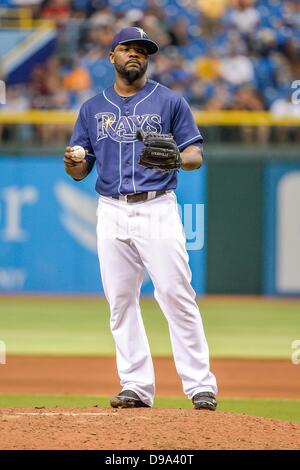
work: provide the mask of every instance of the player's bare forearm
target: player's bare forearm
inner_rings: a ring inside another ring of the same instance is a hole
[[[80,180],[84,178],[88,175],[88,168],[86,160],[84,160],[81,162],[70,165],[69,164],[65,162],[65,169],[66,173],[70,175],[72,177],[77,180]]]
[[[182,164],[182,169],[187,170],[193,170],[201,167],[201,166],[203,162],[203,156],[200,148],[196,146],[190,146],[186,148],[181,152]]]

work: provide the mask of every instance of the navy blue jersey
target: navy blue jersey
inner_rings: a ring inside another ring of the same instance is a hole
[[[90,170],[96,164],[98,176],[96,184],[96,190],[100,195],[108,196],[148,191],[175,189],[177,184],[177,170],[167,173],[145,168],[138,164],[139,155],[143,146],[142,142],[136,140],[135,135],[137,129],[139,128],[145,131],[156,131],[162,133],[172,133],[180,151],[192,144],[201,145],[203,140],[187,103],[179,94],[152,80],[148,80],[143,88],[133,96],[123,98],[117,94],[112,86],[85,102],[81,108],[71,137],[70,146],[81,145],[95,156],[87,156]]]

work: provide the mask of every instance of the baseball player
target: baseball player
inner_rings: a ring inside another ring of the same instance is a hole
[[[98,177],[95,188],[99,195],[97,233],[98,254],[105,295],[110,305],[110,325],[116,348],[116,358],[121,387],[120,393],[111,399],[111,407],[152,407],[155,391],[154,370],[149,346],[140,311],[139,300],[145,267],[154,284],[156,298],[168,322],[173,352],[177,371],[182,381],[184,393],[192,400],[195,409],[215,410],[217,389],[216,380],[209,367],[209,354],[200,314],[195,299],[195,293],[191,286],[191,275],[182,224],[178,212],[175,191],[178,169],[191,170],[201,167],[202,161],[202,137],[195,123],[189,106],[181,96],[156,82],[148,79],[146,75],[149,55],[157,53],[158,47],[141,28],[127,27],[116,34],[111,45],[110,60],[115,69],[115,83],[82,105],[64,160],[66,172],[76,180],[81,180],[87,176],[96,162]],[[87,156],[80,162],[74,155],[73,146],[82,146]]]

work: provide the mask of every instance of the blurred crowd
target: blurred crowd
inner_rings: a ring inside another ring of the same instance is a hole
[[[10,109],[78,109],[84,101],[113,83],[114,72],[108,58],[111,42],[116,31],[125,26],[141,26],[160,46],[160,53],[151,57],[148,76],[181,93],[195,110],[268,110],[277,115],[300,114],[300,108],[291,103],[292,82],[300,78],[300,0],[134,0],[130,1],[110,0],[2,0],[7,7],[25,7],[31,9],[33,18],[52,19],[57,31],[56,53],[45,62],[33,68],[30,84],[15,86],[8,90],[7,105]],[[262,140],[264,132],[260,131]]]

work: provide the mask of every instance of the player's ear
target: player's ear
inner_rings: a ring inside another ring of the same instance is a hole
[[[114,64],[114,52],[110,52],[109,54],[109,58],[111,63]]]

